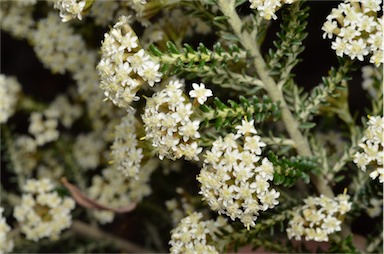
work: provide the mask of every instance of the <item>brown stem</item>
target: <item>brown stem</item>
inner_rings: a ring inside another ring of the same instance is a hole
[[[120,250],[126,252],[131,253],[154,253],[154,251],[152,250],[146,249],[142,247],[128,241],[103,231],[98,228],[77,220],[75,220],[72,225],[71,229],[76,233],[82,235],[93,238],[97,240],[108,241],[112,242],[116,247],[122,249]]]

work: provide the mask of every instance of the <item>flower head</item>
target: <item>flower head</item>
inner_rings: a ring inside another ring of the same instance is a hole
[[[225,228],[228,232],[232,231],[232,227],[228,225],[225,219],[218,217],[216,221],[208,220],[202,221],[203,214],[195,212],[181,220],[177,227],[172,230],[172,234],[171,239],[169,243],[171,245],[170,252],[174,254],[183,253],[220,253],[216,248],[217,245],[221,251],[220,244],[220,239],[216,236],[220,232],[218,228]]]
[[[8,239],[10,238],[6,235],[11,231],[11,228],[8,226],[4,217],[2,217],[2,214],[4,210],[1,206],[0,209],[0,253],[8,253],[12,251],[14,246],[12,239]]]
[[[39,112],[33,112],[30,117],[30,120],[29,131],[35,138],[36,144],[40,146],[45,144],[49,142],[57,140],[59,136],[59,133],[57,129],[58,123],[58,121],[57,116],[49,114],[49,111],[45,111],[44,114]]]
[[[54,185],[48,177],[40,180],[28,180],[24,187],[24,193],[22,196],[21,204],[15,207],[14,212],[14,216],[20,224],[20,230],[25,234],[27,239],[37,242],[40,238],[49,237],[52,239],[57,239],[62,231],[71,225],[72,221],[70,211],[75,208],[75,203],[72,198],[67,197],[63,198],[59,196],[57,192],[54,191]]]
[[[288,228],[286,230],[289,239],[301,240],[301,237],[305,237],[306,241],[312,240],[320,242],[324,241],[328,241],[328,235],[341,230],[341,226],[343,215],[351,209],[351,204],[349,201],[349,196],[345,194],[339,194],[336,198],[332,199],[325,196],[315,197],[309,197],[304,200],[304,205],[296,211],[294,211],[292,219],[290,220]]]
[[[109,168],[105,168],[100,175],[95,175],[92,179],[92,183],[88,190],[89,197],[96,200],[100,203],[107,205],[113,208],[120,208],[128,205],[134,202],[139,202],[146,196],[150,194],[152,190],[149,184],[149,180],[152,173],[158,165],[158,160],[154,159],[151,159],[144,164],[136,173],[135,177],[121,177],[121,171],[117,170],[115,165]],[[114,218],[114,213],[110,211],[94,211],[94,216],[99,222],[103,224],[111,222]]]
[[[262,142],[255,142],[255,138],[260,139],[257,135],[243,137],[243,146],[240,140],[241,135],[228,134],[224,139],[220,138],[213,142],[211,150],[206,152],[204,163],[199,176],[197,178],[201,185],[201,189],[199,193],[203,195],[203,199],[207,201],[209,206],[220,214],[226,214],[234,221],[237,217],[248,228],[251,226],[255,226],[255,222],[260,212],[275,207],[278,203],[279,192],[270,187],[269,181],[273,180],[274,166],[267,158],[263,158],[260,163],[261,147],[266,145]],[[245,125],[247,134],[255,132],[252,128],[248,128],[250,123],[244,123],[236,128],[243,132]]]
[[[159,71],[160,65],[156,62],[140,47],[138,38],[133,30],[130,26],[130,17],[125,16],[121,16],[118,21],[109,32],[104,35],[104,40],[102,43],[102,57],[97,67],[101,81],[100,87],[104,90],[105,96],[113,102],[117,106],[123,108],[128,108],[131,102],[140,99],[135,95],[146,82],[150,87],[160,81],[162,75]]]
[[[17,101],[17,95],[21,89],[20,85],[16,79],[12,77],[6,77],[5,75],[1,74],[0,75],[0,95],[1,99],[0,104],[0,123],[5,123],[8,119],[14,113]]]
[[[382,0],[349,0],[345,3],[341,3],[337,9],[333,9],[330,15],[327,16],[327,19],[322,28],[324,32],[323,37],[324,38],[332,39],[335,35],[335,39],[332,43],[332,47],[336,52],[337,55],[341,57],[345,55],[349,56],[352,60],[356,58],[360,61],[364,61],[364,57],[371,54],[370,62],[378,66],[384,62],[383,53],[384,48],[383,39],[383,16],[379,17],[377,13],[381,10]]]
[[[181,88],[185,85],[179,80],[171,80],[164,89],[156,93],[148,100],[142,116],[147,139],[151,140],[153,146],[158,153],[161,160],[165,157],[174,160],[178,159],[184,156],[186,160],[199,160],[198,156],[201,152],[202,148],[198,146],[197,140],[201,134],[198,132],[200,121],[191,119],[193,112],[191,103],[187,101]]]
[[[136,119],[134,113],[134,111],[130,111],[125,117],[123,117],[121,122],[115,129],[115,138],[113,144],[111,148],[113,161],[116,165],[117,169],[123,173],[125,177],[134,178],[138,178],[140,167],[141,169],[141,163],[144,156],[143,153],[143,149],[138,147],[138,143],[137,136],[135,130]]]
[[[369,116],[368,126],[364,133],[362,141],[359,146],[363,151],[361,152],[359,151],[354,154],[354,161],[357,166],[364,171],[368,168],[367,167],[373,168],[373,170],[370,174],[371,179],[375,179],[379,176],[379,182],[384,183],[384,170],[383,166],[384,148],[384,118],[379,116]]]

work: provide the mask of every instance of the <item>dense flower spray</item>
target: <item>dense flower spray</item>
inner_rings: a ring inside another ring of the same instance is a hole
[[[242,125],[237,126],[237,134],[228,134],[224,138],[220,138],[212,144],[212,149],[205,154],[205,158],[202,170],[197,178],[201,185],[201,194],[211,208],[221,214],[225,214],[233,220],[237,218],[243,223],[245,227],[255,226],[257,218],[260,212],[274,207],[279,203],[277,199],[281,193],[270,187],[269,181],[273,180],[274,167],[267,157],[261,158],[261,148],[265,146],[265,143],[261,142],[253,125],[253,121],[250,122],[243,120]]]
[[[324,24],[322,28],[324,32],[323,38],[327,37],[330,39],[335,38],[332,43],[332,47],[338,56],[346,55],[352,59],[356,58],[360,61],[363,61],[365,56],[370,55],[370,62],[378,66],[384,63],[384,57],[383,52],[384,48],[383,39],[383,33],[384,21],[383,16],[378,17],[378,13],[382,10],[382,0],[367,0],[351,1],[349,0],[344,3],[341,3],[337,8],[332,10],[331,14],[327,16],[327,20]]]
[[[130,26],[130,17],[125,16],[121,16],[118,21],[113,27],[110,32],[105,34],[102,46],[102,57],[97,67],[101,80],[101,87],[104,91],[105,96],[113,102],[117,107],[127,108],[132,101],[140,99],[135,95],[145,82],[150,86],[154,86],[155,83],[161,81],[161,74],[158,70],[160,65],[154,60],[140,47],[138,38],[133,30]]]
[[[58,239],[60,233],[71,225],[72,221],[71,212],[74,208],[75,204],[72,198],[67,197],[65,198],[60,197],[57,192],[54,191],[55,185],[47,178],[39,180],[33,180],[31,179],[27,181],[24,187],[24,193],[22,197],[21,204],[15,207],[14,216],[20,224],[20,229],[26,236],[26,238],[37,242],[41,238],[48,237],[52,239]]]
[[[359,145],[363,151],[361,152],[359,151],[354,154],[354,161],[359,168],[364,171],[368,168],[372,167],[373,169],[369,175],[373,179],[379,178],[380,183],[384,183],[384,170],[383,166],[384,150],[383,152],[384,144],[384,118],[380,116],[369,116],[368,126],[364,133],[362,141]]]
[[[289,226],[286,230],[289,238],[293,238],[300,241],[302,236],[307,241],[312,240],[320,242],[329,240],[328,235],[341,230],[341,225],[344,215],[350,210],[352,205],[349,201],[349,195],[341,194],[334,199],[329,198],[325,196],[315,197],[310,197],[304,200],[304,205],[295,211],[293,218],[289,221]]]

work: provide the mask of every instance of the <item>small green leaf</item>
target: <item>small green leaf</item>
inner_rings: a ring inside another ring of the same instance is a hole
[[[217,21],[224,21],[229,19],[229,17],[227,16],[222,15],[224,16],[218,16],[214,17],[214,19],[212,20]]]
[[[340,175],[335,177],[334,176],[333,181],[336,183],[341,181],[346,177],[344,175]]]
[[[240,41],[238,37],[232,34],[226,33],[220,36],[222,37],[222,38],[228,41],[238,42]]]
[[[215,128],[218,130],[220,130],[222,126],[223,120],[223,118],[222,117],[218,117],[216,120],[215,124]]]
[[[149,49],[150,53],[152,53],[154,56],[161,57],[163,54],[155,45],[151,44],[148,49]]]
[[[219,98],[215,97],[214,100],[215,105],[221,110],[225,109],[223,108],[228,108],[228,106],[227,106],[223,103],[221,102]]]
[[[299,127],[301,129],[310,129],[316,126],[316,123],[311,122],[307,122],[305,123],[301,123]]]
[[[193,53],[193,54],[197,52],[192,48],[194,47],[191,47],[188,43],[184,43],[183,45],[185,49],[186,49],[188,53]]]
[[[169,53],[174,54],[180,54],[180,51],[179,51],[174,43],[170,41],[167,41],[166,46]]]

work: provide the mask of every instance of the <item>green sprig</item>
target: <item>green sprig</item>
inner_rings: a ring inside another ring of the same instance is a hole
[[[217,96],[214,100],[215,107],[214,108],[207,105],[202,105],[200,108],[202,112],[201,116],[204,120],[203,124],[206,125],[213,124],[217,130],[227,127],[231,127],[235,125],[241,123],[245,116],[249,120],[253,119],[257,123],[263,122],[268,118],[275,121],[280,118],[280,108],[278,103],[273,103],[269,97],[265,96],[261,99],[254,97],[249,99],[240,95],[239,99],[239,103],[232,100],[228,100],[227,104],[223,103]]]
[[[224,49],[219,42],[213,46],[213,50],[209,49],[202,43],[195,49],[190,45],[186,43],[184,44],[182,49],[179,49],[173,42],[169,41],[166,44],[166,51],[163,52],[153,44],[149,46],[149,51],[154,57],[158,58],[161,65],[161,70],[164,74],[173,75],[179,74],[182,72],[197,72],[207,70],[205,68],[224,67],[230,64],[234,64],[246,58],[246,52],[240,49],[235,45],[231,45]]]
[[[268,154],[268,158],[273,164],[275,169],[274,176],[274,184],[278,185],[282,185],[286,187],[290,187],[294,185],[299,179],[303,180],[305,183],[309,183],[310,179],[309,174],[310,172],[314,172],[319,170],[318,165],[312,158],[296,157],[287,158],[283,157],[280,158],[271,151],[270,150]]]

